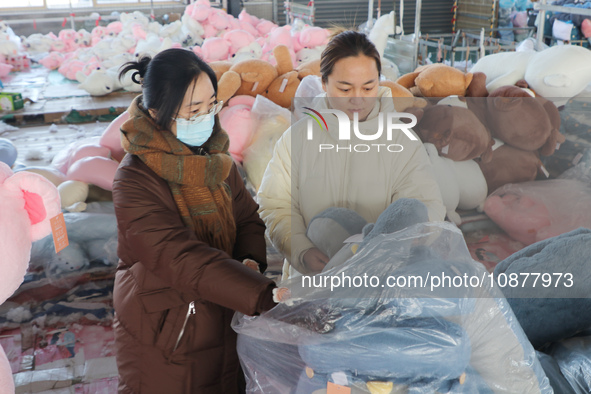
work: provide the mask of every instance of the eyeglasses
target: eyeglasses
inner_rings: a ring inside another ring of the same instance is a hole
[[[189,119],[181,118],[182,120],[193,123],[199,123],[205,120],[208,120],[209,116],[214,116],[218,114],[221,110],[223,105],[223,101],[218,101],[210,108],[208,112],[204,113],[205,112],[198,113],[190,117]]]

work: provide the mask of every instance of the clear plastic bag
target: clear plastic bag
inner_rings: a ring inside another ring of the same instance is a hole
[[[553,179],[544,181],[536,181],[505,185],[494,192],[485,200],[484,211],[489,217],[510,236],[527,245],[574,230],[580,227],[591,228],[591,186],[582,182],[572,179]]]
[[[551,388],[531,346],[517,322],[508,304],[498,289],[490,287],[489,277],[483,266],[471,259],[461,232],[450,223],[421,223],[391,234],[378,235],[365,244],[344,264],[312,277],[296,277],[278,284],[290,290],[292,298],[258,317],[248,317],[236,313],[232,326],[238,333],[238,351],[247,380],[247,391],[251,393],[316,393],[332,384],[351,387],[352,393],[396,393],[552,393]],[[435,287],[433,276],[450,277],[450,284],[461,278],[481,277],[484,286]],[[334,277],[343,278],[343,286],[334,286]],[[349,286],[344,285],[346,277],[353,278]],[[403,278],[408,281],[405,286],[400,279],[388,278]],[[381,386],[385,391],[374,391]]]
[[[550,352],[559,366],[562,373],[577,394],[585,394],[591,392],[591,337],[574,337],[559,342],[555,344]]]
[[[255,120],[255,130],[252,141],[249,146],[243,153],[243,165],[247,175],[248,179],[255,189],[258,190],[265,170],[268,163],[271,159],[276,142],[281,136],[290,126],[290,112],[286,109],[279,106],[268,99],[259,95],[255,101],[251,111],[251,115]]]

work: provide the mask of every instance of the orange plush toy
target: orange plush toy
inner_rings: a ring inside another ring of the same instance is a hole
[[[446,97],[451,95],[466,96],[466,91],[470,85],[473,78],[473,73],[465,73],[453,67],[442,64],[431,64],[418,67],[414,72],[403,75],[396,82],[408,89],[416,96],[431,97]]]

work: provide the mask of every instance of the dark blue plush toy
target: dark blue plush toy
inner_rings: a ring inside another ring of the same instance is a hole
[[[534,347],[538,348],[545,344],[566,338],[591,327],[591,298],[588,298],[591,287],[591,271],[589,267],[589,257],[591,253],[591,229],[580,228],[573,231],[531,245],[510,256],[497,265],[494,272],[496,281],[502,284],[511,275],[519,277],[520,285],[513,287],[506,285],[502,288],[503,292],[528,338]],[[535,278],[532,274],[540,274],[534,288],[533,283]],[[521,284],[527,274],[529,279],[522,288]]]

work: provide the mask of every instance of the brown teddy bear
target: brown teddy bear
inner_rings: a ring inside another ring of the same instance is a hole
[[[268,62],[260,59],[251,59],[241,61],[233,65],[229,70],[235,72],[241,77],[241,85],[235,93],[235,95],[249,95],[254,97],[265,92],[269,86],[278,76],[277,69]]]
[[[294,70],[289,49],[284,45],[279,45],[273,49],[273,54],[276,60],[277,64],[276,66],[278,77],[274,79],[263,94],[266,97],[275,103],[285,108],[290,108],[292,101],[299,86],[300,82],[298,75],[298,71]]]
[[[532,181],[535,179],[542,164],[536,152],[522,150],[505,144],[501,146],[493,151],[491,160],[487,163],[477,160],[487,183],[489,195],[504,184]]]
[[[464,96],[473,79],[473,73],[465,73],[453,67],[442,64],[429,64],[417,68],[414,72],[403,75],[396,82],[408,89],[416,96],[431,97],[446,97],[451,95]]]
[[[527,151],[534,151],[539,150],[542,155],[547,156],[553,154],[557,145],[565,141],[565,137],[560,132],[560,115],[557,108],[552,102],[541,97],[532,97],[531,93],[517,86],[510,85],[498,88],[485,99],[468,100],[469,106],[490,131],[493,137],[497,138],[509,145]]]
[[[461,106],[453,105],[434,105],[424,109],[422,117],[414,129],[424,143],[431,143],[436,146],[439,155],[455,161],[463,161],[480,157],[483,162],[490,161],[494,142],[488,130],[470,110]]]
[[[425,100],[421,98],[415,98],[413,94],[407,89],[401,85],[395,82],[388,80],[382,80],[379,84],[386,87],[390,88],[394,101],[394,106],[397,111],[402,112],[406,110],[411,107],[418,108],[423,108],[428,104]]]

